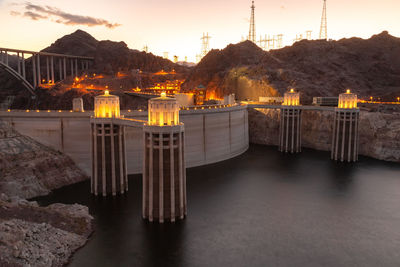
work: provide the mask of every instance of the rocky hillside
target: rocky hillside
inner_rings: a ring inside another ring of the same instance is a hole
[[[386,114],[378,112],[370,112],[360,111],[359,150],[360,155],[368,156],[374,158],[387,161],[400,162],[400,116],[397,114]],[[304,110],[302,117],[302,146],[318,150],[330,151],[331,147],[333,120],[334,113],[329,111],[322,111]],[[278,145],[279,137],[280,109],[255,109],[249,108],[249,130],[251,143],[269,145]]]
[[[76,183],[84,180],[88,178],[74,163],[69,157],[59,152],[53,150],[41,144],[26,136],[24,136],[12,129],[10,125],[0,120],[0,193],[4,193],[10,196],[17,196],[23,198],[30,198],[47,194],[53,189],[59,188],[66,185]]]
[[[312,41],[304,40],[296,43],[292,46],[268,52],[263,51],[253,43],[247,41],[234,45],[230,45],[222,50],[213,50],[192,70],[184,86],[188,91],[200,84],[206,85],[208,93],[213,91],[220,97],[231,92],[236,93],[237,97],[242,100],[248,98],[257,101],[259,96],[273,96],[282,95],[291,86],[301,91],[303,102],[310,103],[313,96],[336,96],[346,88],[350,88],[361,97],[373,96],[388,100],[393,100],[400,90],[400,38],[393,37],[385,31],[366,40],[358,38],[344,39],[337,41],[316,40]]]
[[[75,32],[58,39],[52,44],[48,47],[40,51],[46,52],[62,54],[67,54],[72,55],[94,57],[96,52],[99,41],[89,34],[81,30],[74,31]]]
[[[41,51],[56,53],[95,57],[93,68],[93,71],[100,73],[104,73],[108,74],[115,73],[119,71],[126,71],[134,69],[140,69],[144,71],[156,72],[163,69],[169,71],[173,69],[177,71],[185,72],[188,68],[181,66],[161,57],[153,55],[152,53],[141,52],[137,50],[129,49],[125,42],[116,42],[108,40],[100,41],[97,40],[89,34],[81,30],[78,30],[71,34],[63,36],[48,47]]]

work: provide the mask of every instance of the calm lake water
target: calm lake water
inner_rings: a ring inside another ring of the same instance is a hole
[[[141,219],[141,175],[132,175],[129,179],[129,192],[125,197],[95,198],[89,194],[90,181],[62,188],[50,195],[39,199],[39,204],[45,205],[57,202],[86,204],[95,219],[95,231],[86,245],[73,256],[70,266],[356,266],[400,266],[400,164],[388,163],[363,157],[355,164],[336,163],[330,160],[330,153],[306,150],[297,155],[287,155],[279,153],[276,147],[258,146],[252,145],[246,153],[234,159],[211,165],[187,169],[188,216],[184,221],[173,224],[147,223]]]

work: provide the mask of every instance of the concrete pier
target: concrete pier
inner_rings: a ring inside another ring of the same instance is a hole
[[[350,89],[344,94],[340,94],[339,99],[339,104],[335,111],[332,139],[331,155],[331,159],[338,161],[354,162],[358,160],[359,132],[359,110],[357,107],[357,95],[350,93]]]
[[[302,110],[297,107],[293,106],[294,107],[289,106],[285,107],[281,107],[279,135],[279,151],[284,152],[297,153],[301,152],[301,116]]]
[[[302,110],[299,101],[299,93],[294,91],[292,88],[289,92],[284,93],[284,101],[280,109],[280,116],[279,139],[279,151],[289,153],[297,153],[301,152],[301,116]]]
[[[125,152],[125,135],[124,126],[114,125],[110,119],[93,119],[91,124],[92,134],[92,168],[91,191],[95,196],[100,195],[104,196],[109,195],[124,194],[128,189]]]
[[[161,97],[149,100],[149,122],[144,125],[144,149],[143,172],[143,204],[142,211],[144,219],[148,219],[150,222],[155,221],[162,223],[165,221],[173,222],[178,219],[183,219],[187,215],[186,180],[186,171],[184,155],[185,138],[184,131],[184,125],[179,122],[179,105],[175,98]]]
[[[114,122],[114,118],[120,118],[119,101],[119,97],[111,95],[107,92],[103,95],[95,97],[95,116],[91,118],[91,156],[92,160],[91,187],[91,192],[95,195],[100,195],[104,196],[111,195],[115,196],[117,193],[124,194],[128,189],[127,170],[125,146],[125,127]]]

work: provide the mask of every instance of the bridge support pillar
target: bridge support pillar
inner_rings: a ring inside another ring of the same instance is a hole
[[[280,116],[281,120],[280,120],[279,143],[279,151],[284,152],[297,153],[301,152],[301,114],[302,110],[297,106],[284,106],[280,108],[281,113]]]
[[[22,75],[21,74],[21,61],[19,52],[17,52],[17,66],[18,74]]]
[[[46,75],[47,83],[49,83],[50,77],[49,62],[49,58],[50,57],[46,56],[46,71],[47,77]]]
[[[54,58],[52,55],[50,59],[51,69],[51,80],[53,84],[55,83],[54,70]]]
[[[22,75],[24,79],[26,79],[26,75],[25,62],[25,56],[23,52],[22,55],[22,63],[21,61],[22,65]]]
[[[33,84],[35,88],[36,88],[38,84],[37,81],[37,76],[36,69],[37,71],[36,64],[36,55],[34,54],[33,53],[31,58],[32,60],[32,66],[33,80]]]
[[[75,77],[79,76],[78,75],[78,66],[77,59],[75,59]]]
[[[63,61],[63,72],[64,74],[63,79],[66,79],[67,75],[66,63],[66,59],[64,56]]]
[[[37,71],[38,83],[36,84],[41,85],[41,73],[40,58],[40,54],[37,54]]]
[[[354,162],[358,160],[358,147],[359,139],[358,141],[359,121],[359,109],[349,109],[335,108],[335,113],[334,122],[332,143],[331,154],[331,159],[337,161],[341,161]]]
[[[72,78],[74,77],[74,68],[73,59],[70,59],[71,74]]]

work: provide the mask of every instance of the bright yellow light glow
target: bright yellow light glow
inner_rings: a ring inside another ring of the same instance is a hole
[[[166,97],[166,92],[164,90],[161,94],[161,97]]]
[[[104,90],[104,95],[100,95],[96,97],[95,98],[95,104],[94,113],[95,117],[100,118],[119,118],[120,116],[120,108],[119,97],[114,95],[110,95],[108,90]]]
[[[155,98],[149,100],[148,109],[148,125],[168,126],[175,125],[179,124],[179,105],[176,99],[167,97],[162,94],[161,97]]]
[[[354,94],[350,92],[350,89],[347,89],[345,93],[339,95],[339,99],[338,106],[339,108],[348,109],[352,109],[357,108],[357,95]]]
[[[300,95],[299,93],[294,91],[294,89],[290,89],[290,92],[286,92],[284,95],[284,101],[282,105],[287,106],[299,106],[300,104]]]

